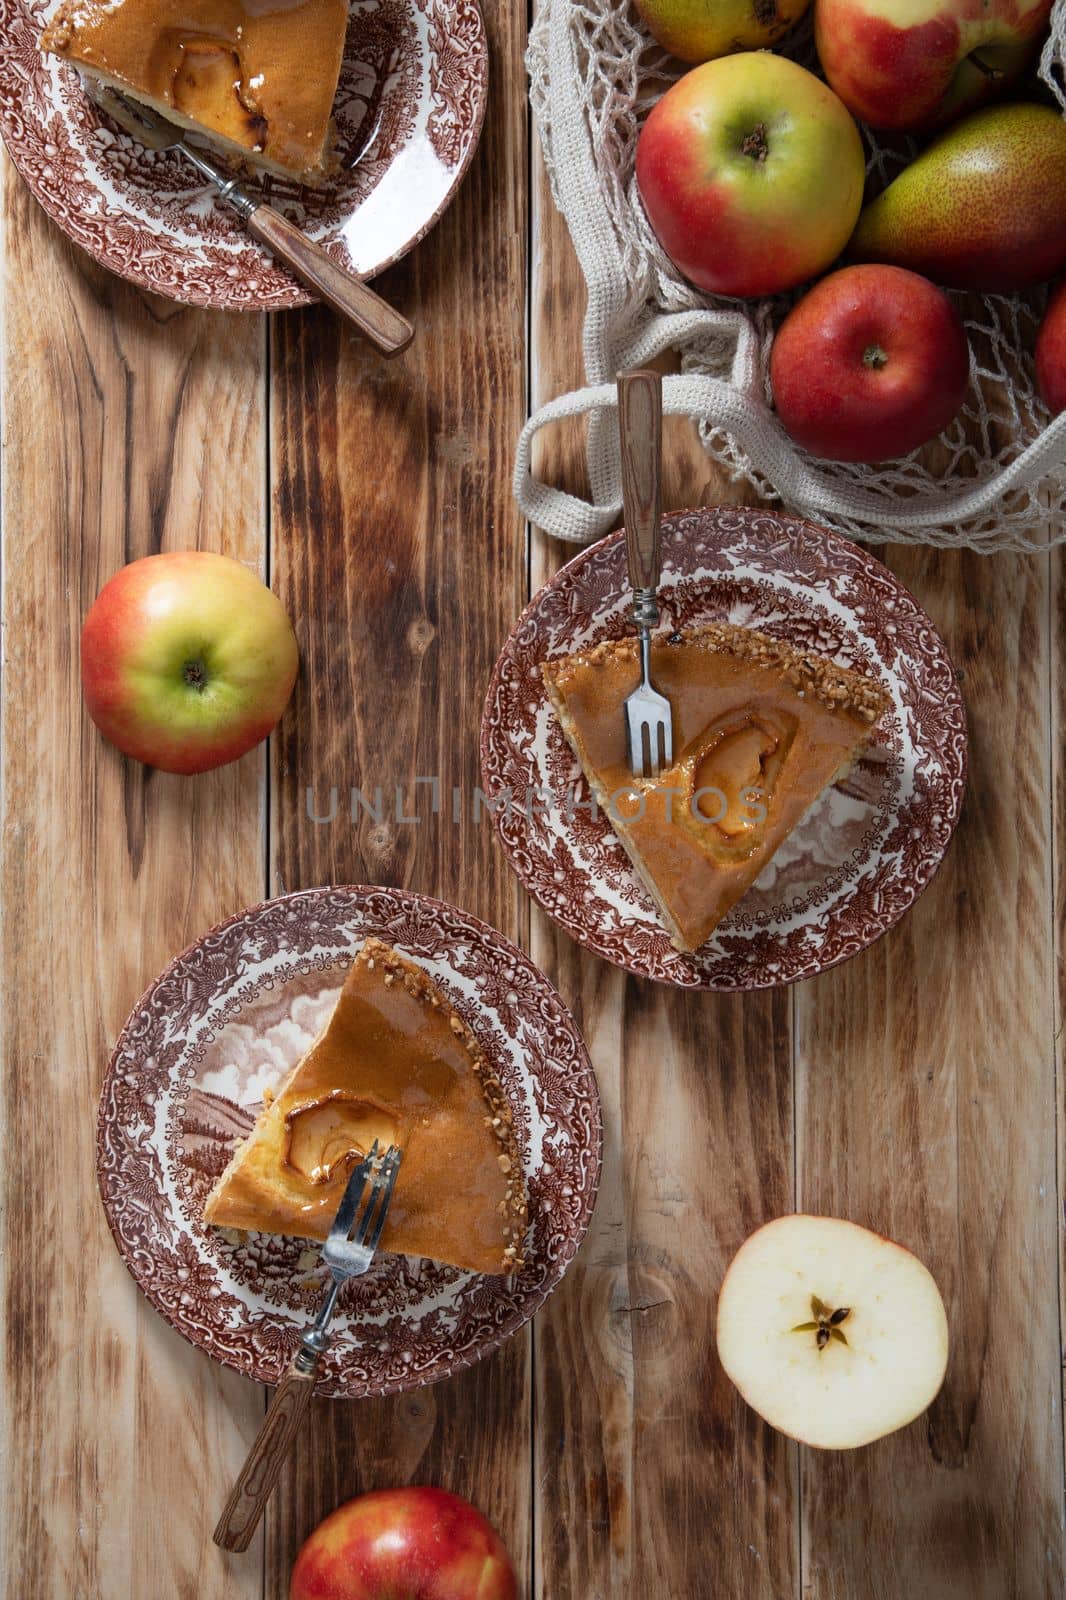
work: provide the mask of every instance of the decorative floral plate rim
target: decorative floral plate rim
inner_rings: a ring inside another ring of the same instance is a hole
[[[616,531],[572,557],[531,599],[504,643],[487,691],[481,730],[482,782],[497,833],[513,870],[536,902],[580,944],[637,976],[691,988],[734,991],[771,987],[816,975],[865,949],[898,922],[931,880],[943,858],[961,812],[968,765],[965,709],[947,647],[918,601],[883,563],[854,543],[799,517],[751,507],[705,507],[676,511],[663,518],[663,620],[675,627],[729,619],[793,639],[802,634],[814,648],[879,677],[893,696],[868,765],[879,792],[854,806],[862,828],[853,851],[819,879],[813,866],[807,891],[780,907],[768,902],[764,881],[792,845],[789,840],[703,949],[691,955],[674,950],[657,913],[604,818],[585,823],[578,803],[559,816],[559,778],[587,798],[587,785],[546,698],[538,664],[600,639],[630,633],[623,531]],[[822,805],[838,805],[834,789],[795,830],[793,840],[813,835]]]
[[[234,211],[214,195],[177,152],[146,152],[92,105],[74,68],[37,50],[37,37],[59,0],[0,0],[0,132],[18,171],[43,209],[68,237],[97,262],[141,288],[190,305],[226,310],[279,310],[313,303],[311,296],[249,236]],[[425,237],[447,210],[478,146],[487,107],[489,49],[479,0],[350,0],[349,34],[335,112],[343,143],[356,147],[364,117],[374,124],[353,168],[317,192],[270,176],[234,172],[318,239],[338,262],[370,278],[394,264]],[[381,233],[379,246],[364,250],[364,243]]]
[[[432,897],[364,884],[301,890],[262,902],[221,921],[172,959],[136,1003],[116,1042],[102,1088],[97,1119],[97,1174],[103,1205],[117,1250],[140,1289],[171,1327],[214,1358],[263,1383],[277,1383],[314,1311],[318,1247],[259,1235],[233,1236],[203,1224],[194,1195],[195,1173],[187,1149],[199,1131],[199,1107],[220,1097],[201,1093],[205,1058],[229,1027],[256,1032],[257,1006],[291,1012],[291,994],[314,983],[339,982],[363,936],[377,932],[434,973],[487,1050],[511,1099],[531,1201],[525,1265],[515,1280],[469,1274],[396,1256],[380,1257],[367,1277],[344,1290],[315,1393],[353,1398],[397,1393],[450,1376],[494,1351],[533,1316],[559,1282],[584,1237],[595,1201],[602,1161],[602,1114],[592,1066],[575,1022],[558,993],[524,953],[486,922]],[[301,1290],[300,1260],[310,1252],[315,1258],[309,1290]]]

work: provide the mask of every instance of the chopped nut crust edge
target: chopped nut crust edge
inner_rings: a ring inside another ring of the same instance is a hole
[[[528,1222],[528,1210],[521,1155],[514,1127],[511,1106],[500,1081],[466,1022],[450,1008],[447,999],[423,970],[377,937],[369,937],[354,960],[356,965],[365,965],[372,971],[379,963],[385,970],[387,978],[399,979],[410,994],[438,1009],[448,1008],[448,1021],[450,1029],[464,1045],[485,1100],[487,1112],[485,1122],[500,1148],[499,1164],[507,1180],[505,1234],[507,1239],[500,1270],[504,1273],[515,1272],[523,1266],[522,1250]]]
[[[714,623],[668,635],[659,634],[652,642],[668,648],[679,643],[729,655],[759,668],[776,669],[795,692],[813,697],[830,709],[848,713],[873,726],[891,705],[890,695],[880,682],[860,672],[840,666],[827,657],[798,648],[758,631],[724,623]],[[603,640],[588,648],[543,664],[542,674],[563,689],[581,667],[615,658],[636,660],[637,640],[632,636],[621,639]]]

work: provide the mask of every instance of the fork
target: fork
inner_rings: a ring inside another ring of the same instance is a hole
[[[303,1335],[300,1348],[278,1386],[256,1438],[214,1530],[214,1542],[226,1550],[243,1551],[247,1549],[311,1399],[318,1363],[329,1342],[328,1329],[341,1285],[368,1272],[381,1235],[402,1157],[400,1149],[391,1145],[380,1159],[376,1139],[366,1157],[352,1172],[321,1255],[333,1280],[311,1327]],[[369,1179],[371,1191],[363,1206],[363,1196]]]
[[[657,594],[661,571],[660,543],[662,434],[662,383],[660,373],[646,369],[631,369],[620,374],[617,381],[625,532],[629,579],[634,591],[632,616],[639,633],[641,681],[625,702],[627,760],[633,776],[644,779],[657,778],[673,761],[672,718],[670,702],[651,684],[651,631],[659,622]]]
[[[391,358],[406,349],[415,335],[409,322],[357,276],[334,261],[319,244],[281,214],[243,189],[235,178],[187,142],[183,130],[156,111],[110,87],[91,80],[85,84],[89,97],[133,138],[150,150],[177,149],[238,213],[252,237],[267,248],[303,286],[355,325],[380,353]]]

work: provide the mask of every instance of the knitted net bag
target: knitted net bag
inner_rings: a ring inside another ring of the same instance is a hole
[[[582,346],[588,387],[550,401],[530,419],[519,441],[514,493],[527,519],[558,538],[584,544],[612,527],[622,506],[613,385],[617,372],[672,347],[681,351],[681,372],[664,380],[664,410],[694,418],[706,449],[736,480],[854,538],[1029,551],[1066,540],[1066,413],[1053,420],[1035,390],[1032,352],[1047,290],[1011,295],[952,294],[968,328],[972,372],[967,402],[947,434],[905,459],[876,466],[822,462],[791,442],[771,410],[767,371],[773,330],[796,297],[744,302],[706,296],[686,281],[665,255],[648,226],[633,179],[637,138],[642,118],[682,69],[649,38],[624,0],[542,0],[527,52],[533,105],[555,202],[567,222],[589,291]],[[592,498],[588,503],[532,477],[532,439],[548,423],[580,415],[588,418],[587,452]],[[1038,73],[1066,112],[1066,0],[1058,0]],[[869,176],[880,188],[906,163],[916,148],[907,140],[884,141],[866,133]],[[782,51],[812,69],[817,64],[809,21],[786,40]]]

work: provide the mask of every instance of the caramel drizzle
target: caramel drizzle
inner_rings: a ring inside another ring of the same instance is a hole
[[[289,1110],[285,1117],[285,1142],[282,1158],[283,1164],[305,1181],[315,1186],[332,1184],[337,1168],[343,1167],[345,1177],[357,1162],[365,1158],[367,1151],[354,1136],[346,1135],[343,1125],[327,1132],[323,1139],[322,1159],[309,1168],[295,1158],[293,1151],[293,1138],[300,1120],[326,1109],[331,1105],[347,1105],[363,1108],[369,1116],[395,1123],[395,1116],[372,1102],[343,1090],[333,1090],[327,1094],[301,1104]],[[346,1136],[351,1138],[351,1145],[328,1162],[324,1159],[325,1151],[331,1143],[343,1143]]]

